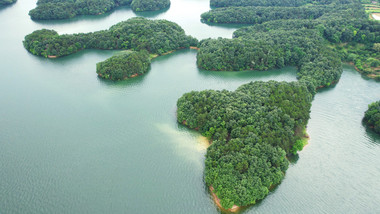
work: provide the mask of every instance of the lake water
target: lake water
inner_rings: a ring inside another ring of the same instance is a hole
[[[190,34],[200,39],[211,37],[231,37],[235,27],[208,26],[200,22],[200,14],[209,10],[209,0],[173,0],[170,9],[162,13],[133,13],[129,8],[122,8],[98,17],[80,17],[67,21],[33,22],[26,13],[35,6],[35,1],[19,0],[15,5],[0,9],[0,73],[0,213],[219,213],[203,182],[204,158],[207,144],[198,133],[178,125],[176,121],[176,101],[182,94],[192,90],[215,89],[235,90],[241,84],[259,80],[296,81],[295,68],[261,72],[212,72],[200,70],[196,67],[196,50],[182,50],[153,60],[151,70],[145,75],[127,81],[115,82],[101,80],[96,75],[95,64],[111,56],[115,51],[86,50],[70,56],[52,60],[31,55],[21,45],[25,35],[41,28],[55,29],[60,33],[88,32],[108,28],[118,22],[138,15],[153,18],[164,18],[178,23]],[[345,66],[341,81],[335,87],[321,90],[313,101],[308,129],[311,139],[299,156],[299,160],[291,164],[282,183],[261,202],[244,210],[243,213],[380,213],[380,138],[360,123],[368,104],[380,99],[380,83],[362,77],[351,66]]]

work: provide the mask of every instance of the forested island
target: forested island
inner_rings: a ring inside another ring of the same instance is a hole
[[[0,6],[4,6],[12,4],[16,2],[18,0],[0,0]]]
[[[97,70],[97,75],[105,79],[116,80],[121,80],[134,77],[141,75],[145,73],[149,70],[150,64],[150,56],[146,50],[135,52],[137,51],[124,51],[102,62],[96,64]]]
[[[170,0],[104,0],[37,0],[37,7],[28,12],[32,19],[37,20],[69,19],[79,15],[99,15],[110,11],[120,6],[130,6],[135,11],[151,11],[158,10],[166,8],[170,6]]]
[[[217,71],[265,70],[287,66],[296,66],[298,82],[287,83],[281,82],[256,82],[243,85],[233,92],[224,90],[220,91],[209,90],[186,93],[177,101],[177,119],[179,123],[196,130],[209,139],[212,144],[207,150],[205,168],[205,181],[221,207],[227,209],[254,204],[267,195],[272,187],[281,182],[288,166],[287,156],[295,155],[305,144],[305,129],[308,121],[312,98],[319,88],[328,86],[339,81],[342,71],[341,65],[343,61],[353,62],[361,72],[370,72],[377,76],[379,57],[377,49],[380,42],[380,24],[369,19],[362,5],[355,1],[311,1],[305,0],[287,1],[269,0],[265,1],[247,0],[226,1],[222,0],[211,0],[211,6],[221,7],[202,14],[202,21],[208,23],[227,23],[252,24],[252,26],[240,28],[234,32],[232,39],[219,38],[200,40],[197,61],[198,67],[206,70]],[[354,49],[349,47],[361,47]]]
[[[183,29],[175,23],[164,20],[149,20],[142,18],[133,18],[115,25],[108,30],[80,34],[60,35],[56,31],[43,29],[33,32],[25,37],[24,46],[31,54],[51,58],[65,56],[86,49],[108,49],[129,50],[97,64],[97,72],[100,77],[113,80],[121,80],[143,74],[148,71],[152,54],[161,55],[174,50],[195,46],[199,48],[197,55],[197,66],[205,70],[220,71],[265,70],[287,66],[296,66],[298,81],[289,83],[272,81],[266,82],[253,82],[241,86],[235,91],[221,91],[209,90],[186,93],[177,101],[177,118],[178,122],[198,131],[212,143],[207,151],[205,165],[205,183],[220,200],[221,207],[228,209],[234,206],[245,206],[253,204],[267,196],[270,190],[282,180],[288,167],[287,156],[295,155],[305,144],[305,131],[310,114],[311,101],[318,89],[338,82],[342,73],[342,61],[353,62],[358,70],[379,79],[380,26],[378,22],[369,20],[362,5],[352,0],[322,0],[318,1],[302,0],[287,1],[273,0],[260,1],[256,0],[211,0],[210,4],[215,7],[221,7],[202,14],[203,21],[210,23],[245,23],[253,26],[240,28],[233,33],[233,38],[205,39],[199,42],[195,38],[186,35]],[[135,11],[140,11],[141,7],[156,8],[153,4],[144,5],[136,0],[129,3]],[[164,1],[162,5],[171,4]]]
[[[228,209],[234,205],[243,206],[253,204],[258,200],[262,199],[268,194],[271,187],[280,183],[288,166],[286,155],[294,154],[303,147],[303,131],[308,121],[312,98],[311,94],[303,83],[295,82],[279,82],[271,81],[267,82],[252,82],[241,86],[234,92],[224,90],[220,91],[209,90],[186,93],[177,101],[177,121],[191,128],[198,130],[211,141],[212,145],[208,148],[206,156],[205,179],[207,185],[213,187],[222,207]]]
[[[131,5],[132,10],[137,12],[148,11],[155,11],[167,8],[170,6],[170,0],[132,0]]]
[[[237,30],[234,34],[234,41],[230,41],[223,45],[219,42],[217,47],[208,46],[216,42],[202,41],[201,50],[198,56],[198,66],[207,70],[265,70],[271,68],[280,68],[285,65],[296,65],[301,71],[306,62],[313,63],[315,58],[327,50],[335,53],[327,60],[336,62],[336,57],[340,60],[353,63],[358,71],[371,77],[380,79],[380,22],[369,19],[362,5],[354,1],[336,1],[329,5],[310,5],[299,7],[235,7],[217,8],[201,15],[203,21],[217,23],[246,23],[255,25]],[[260,62],[249,57],[248,48],[263,52]],[[287,60],[289,56],[297,53],[296,59]],[[234,51],[226,44],[233,43]],[[289,44],[296,39],[299,43]],[[310,34],[314,34],[310,39],[301,37],[309,37]],[[308,42],[315,43],[310,48]],[[274,58],[281,63],[273,63]],[[231,54],[235,51],[239,56]],[[340,77],[331,80],[335,82]],[[287,37],[282,34],[286,34],[292,37]],[[214,59],[211,63],[210,58]],[[243,45],[238,43],[247,43]]]
[[[372,129],[378,134],[380,134],[380,100],[373,103],[372,103],[368,106],[368,110],[365,113],[365,117],[364,115],[363,121],[366,125]]]
[[[97,31],[90,33],[69,34],[60,35],[55,31],[46,29],[38,30],[26,36],[23,42],[25,48],[34,55],[53,58],[72,54],[84,49],[103,49],[112,50],[116,49],[123,50],[145,50],[152,54],[160,55],[170,51],[196,46],[198,42],[195,38],[186,35],[183,29],[175,23],[165,20],[149,20],[141,17],[137,17],[119,23],[113,26],[108,30]]]

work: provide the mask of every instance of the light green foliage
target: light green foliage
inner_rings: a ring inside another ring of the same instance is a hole
[[[296,155],[298,151],[302,151],[303,147],[307,144],[307,139],[301,139],[297,140],[291,149],[290,152],[295,155],[295,153]]]

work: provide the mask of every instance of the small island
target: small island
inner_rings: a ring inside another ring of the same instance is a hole
[[[102,62],[97,63],[96,67],[98,76],[105,79],[116,80],[121,80],[129,78],[132,78],[145,73],[149,70],[150,64],[150,59],[149,55],[147,51],[143,50],[138,52],[132,51],[124,51]]]
[[[373,103],[372,103],[368,106],[368,110],[365,113],[365,117],[364,115],[363,121],[369,128],[373,129],[376,133],[380,135],[380,100]]]
[[[44,20],[67,19],[72,18],[79,15],[100,15],[108,12],[118,7],[123,6],[131,6],[134,11],[149,11],[158,10],[170,7],[170,0],[159,0],[155,1],[151,0],[38,0],[37,7],[31,10],[29,14],[33,20]]]
[[[131,6],[132,10],[137,12],[150,11],[155,11],[164,9],[169,7],[170,5],[170,0],[133,0],[131,4]]]
[[[12,4],[16,2],[18,0],[0,0],[0,6],[4,6]]]
[[[214,200],[223,208],[230,211],[236,211],[239,207],[254,204],[268,195],[270,189],[283,179],[289,163],[285,156],[295,154],[303,148],[304,136],[304,131],[309,118],[311,103],[313,95],[309,91],[304,83],[296,82],[277,82],[273,81],[265,82],[258,81],[243,85],[233,92],[225,90],[220,91],[210,90],[186,93],[177,101],[177,118],[178,122],[190,128],[198,130],[203,136],[207,137],[212,144],[207,150],[205,167],[205,182],[214,196]]]

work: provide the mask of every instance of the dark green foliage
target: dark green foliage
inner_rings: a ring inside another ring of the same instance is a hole
[[[147,72],[149,68],[150,64],[150,59],[149,55],[147,51],[143,50],[144,51],[137,52],[129,51],[121,53],[110,58],[104,61],[97,64],[97,74],[101,77],[106,79],[117,80],[121,80],[143,74]]]
[[[133,0],[131,4],[131,8],[135,11],[137,12],[144,11],[154,11],[164,9],[164,8],[168,8],[170,5],[170,0]]]
[[[380,42],[380,26],[379,22],[368,20],[363,8],[360,4],[351,3],[349,4],[336,4],[320,6],[311,6],[296,8],[292,7],[282,8],[256,8],[252,7],[240,8],[220,8],[208,13],[208,19],[229,22],[241,21],[255,23],[262,23],[247,27],[241,28],[234,32],[233,39],[204,40],[200,42],[200,50],[197,57],[198,66],[207,70],[266,70],[272,68],[279,68],[290,65],[297,66],[299,70],[298,75],[300,81],[306,83],[309,89],[326,86],[338,81],[342,72],[340,59],[347,60],[351,57],[360,71],[369,72],[380,64],[379,55],[376,44]],[[355,49],[333,49],[327,45],[327,41],[337,45],[343,43],[355,44],[360,43],[364,44],[365,50],[360,52]],[[286,19],[291,17],[293,12],[297,12],[294,16],[305,15],[304,19]],[[305,13],[297,11],[303,8],[309,11],[313,18],[307,17]],[[244,15],[244,11],[253,14],[252,18]],[[225,13],[218,13],[221,11],[228,11]]]
[[[0,6],[2,6],[12,4],[16,2],[18,0],[0,0]]]
[[[253,24],[259,24],[268,21],[284,19],[315,19],[319,17],[333,9],[333,7],[320,6],[290,7],[255,7],[250,6],[246,7],[231,7],[217,8],[205,13],[201,15],[202,20],[206,22],[217,23],[230,23]]]
[[[278,69],[284,60],[284,65],[296,65],[299,69],[298,77],[313,75],[313,83],[317,86],[326,86],[338,80],[340,75],[339,60],[353,62],[359,71],[365,74],[380,77],[380,73],[376,71],[380,63],[380,52],[375,44],[380,44],[380,25],[379,21],[368,20],[368,16],[361,5],[357,3],[340,1],[330,5],[310,6],[296,8],[292,7],[241,7],[219,8],[202,15],[206,21],[222,23],[252,23],[257,25],[239,29],[234,32],[234,38],[249,39],[254,40],[255,44],[260,43],[260,49],[264,46],[276,49],[275,55],[280,57],[272,66]],[[241,53],[241,49],[237,51],[241,57],[246,55],[246,61],[239,59],[242,64],[228,65],[221,65],[235,61],[233,55],[221,54],[217,51],[212,52],[215,57],[212,65],[204,63],[202,56],[198,57],[200,67],[210,70],[242,70],[249,69],[264,70],[271,67],[253,68],[246,65],[250,63],[249,54]],[[200,53],[207,58],[214,58],[209,52],[206,46]],[[324,39],[331,43],[335,51],[331,51],[324,43]],[[304,30],[314,31],[314,35],[310,37],[310,33]],[[244,52],[253,48],[254,47],[244,47]],[[322,66],[324,71],[314,72]],[[322,65],[334,65],[329,68]],[[222,50],[228,47],[218,47]],[[290,19],[295,17],[304,19]],[[268,49],[267,53],[274,53]],[[228,56],[226,59],[220,55]],[[245,44],[250,43],[244,40]],[[237,45],[232,45],[236,49]],[[277,47],[268,44],[273,44]]]
[[[205,176],[206,184],[213,186],[217,195],[221,200],[222,207],[229,208],[234,204],[241,206],[253,204],[258,200],[262,199],[268,194],[270,186],[278,184],[282,179],[289,163],[284,156],[299,148],[293,148],[295,144],[301,138],[294,133],[296,129],[305,127],[309,118],[312,96],[307,90],[305,85],[295,82],[290,83],[270,81],[271,82],[256,82],[243,85],[233,92],[224,90],[220,91],[209,90],[184,94],[177,102],[177,116],[178,122],[186,124],[189,128],[196,128],[213,142],[207,150]]]
[[[200,41],[200,49],[197,56],[197,62],[198,66],[207,70],[228,70],[232,71],[247,70],[266,70],[275,67],[282,67],[284,63],[277,61],[281,53],[276,52],[274,47],[264,42],[260,42],[253,40],[227,39],[218,38],[220,39],[208,39]],[[282,65],[277,66],[278,62]]]
[[[379,101],[372,103],[368,106],[368,110],[365,113],[365,115],[363,119],[364,122],[377,133],[380,134],[380,99]]]
[[[72,18],[78,15],[97,15],[105,13],[110,11],[117,7],[125,5],[130,5],[134,11],[149,11],[162,9],[170,6],[170,0],[38,0],[36,8],[31,10],[29,13],[32,19],[39,20],[65,19]],[[10,1],[8,0],[1,0],[4,1]]]
[[[367,56],[366,65],[379,66],[378,53],[380,49],[380,26],[378,22],[369,21],[361,5],[350,1],[335,1],[332,5],[295,7],[312,2],[302,1],[281,1],[271,0],[267,1],[245,0],[228,1],[224,0],[211,0],[211,6],[241,6],[254,5],[269,6],[273,5],[292,6],[287,8],[237,7],[215,9],[202,15],[205,22],[224,23],[250,23],[255,25],[239,29],[234,32],[233,39],[208,39],[200,41],[197,59],[198,66],[207,70],[264,70],[291,65],[298,68],[298,83],[259,82],[243,85],[234,92],[209,90],[184,94],[177,102],[177,121],[198,130],[212,141],[206,155],[205,181],[208,186],[212,185],[224,208],[229,208],[235,205],[242,206],[253,204],[267,195],[270,186],[279,183],[283,177],[288,163],[285,159],[285,155],[295,154],[303,148],[307,141],[301,138],[300,133],[308,122],[311,98],[317,88],[327,86],[338,81],[342,73],[341,58],[345,57],[360,60],[358,56],[359,52],[348,52],[345,48],[338,52],[341,43],[356,44],[372,51]],[[369,114],[374,115],[379,126],[380,114],[368,109]],[[326,4],[330,2],[316,1],[312,3]],[[379,101],[376,106],[380,113]],[[364,121],[371,121],[365,117]]]
[[[308,88],[312,91],[319,86],[327,86],[334,82],[338,81],[342,72],[340,60],[335,53],[331,51],[323,45],[323,39],[317,30],[303,28],[298,30],[285,30],[281,29],[265,31],[255,30],[251,27],[240,29],[234,33],[234,39],[208,39],[200,42],[200,50],[197,56],[197,62],[198,66],[207,70],[265,70],[273,68],[280,68],[291,65],[299,67],[298,78],[303,82],[307,81]]]
[[[332,0],[210,0],[210,6],[213,7],[219,7],[240,6],[279,6],[292,7],[296,7],[311,3],[320,4],[328,4],[334,1]]]
[[[128,5],[132,2],[129,0],[38,0],[36,8],[31,10],[29,13],[32,19],[41,20],[62,19],[66,19],[74,17],[78,15],[95,15],[102,14],[106,12],[110,11],[116,7],[124,5]]]
[[[56,56],[58,57],[68,55],[84,49],[119,49],[146,50],[150,53],[159,54],[159,55],[170,51],[197,45],[197,40],[190,36],[186,36],[184,30],[179,26],[172,22],[164,20],[150,20],[143,18],[133,18],[119,23],[113,26],[108,30],[99,31],[85,34],[59,35],[56,31],[46,29],[34,31],[33,33],[26,36],[24,42],[24,47],[30,52],[35,55],[47,57],[50,56]]]

